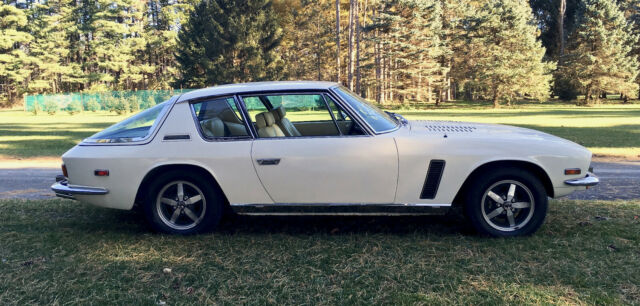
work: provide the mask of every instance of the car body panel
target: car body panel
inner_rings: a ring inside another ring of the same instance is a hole
[[[255,167],[261,181],[275,203],[359,203],[382,204],[394,203],[398,173],[397,152],[393,137],[350,136],[352,137],[314,137],[259,139],[254,142],[252,154]],[[280,160],[278,165],[259,165],[256,160],[275,158]]]

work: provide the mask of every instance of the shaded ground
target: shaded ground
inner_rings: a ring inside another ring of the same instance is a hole
[[[597,186],[585,191],[575,192],[567,198],[572,199],[595,200],[621,200],[640,199],[640,162],[593,162],[592,165],[596,174],[600,177],[601,183]],[[54,196],[49,187],[54,181],[56,175],[62,172],[57,168],[30,168],[0,169],[0,199],[43,199],[50,198]]]

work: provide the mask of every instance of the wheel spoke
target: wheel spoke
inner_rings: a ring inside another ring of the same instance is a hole
[[[172,199],[166,198],[162,197],[164,198],[161,198],[161,203],[169,205],[173,207],[175,207],[177,206],[177,202],[176,201]]]
[[[175,209],[171,217],[170,222],[175,223],[180,214],[180,210],[179,209]]]
[[[528,208],[532,205],[531,204],[530,202],[515,202],[511,204],[513,208],[517,208],[520,209],[524,208]]]
[[[502,198],[498,195],[492,191],[489,191],[487,194],[488,196],[496,202],[500,204],[504,204],[504,202]]]
[[[516,185],[511,183],[507,194],[507,201],[511,201],[513,198],[515,194]]]
[[[196,203],[202,200],[202,196],[201,195],[197,195],[188,199],[184,202],[188,205],[191,205]]]
[[[178,183],[177,186],[177,195],[180,201],[181,200],[182,200],[184,196],[184,194],[183,183]]]
[[[490,219],[492,219],[501,214],[504,210],[504,208],[500,207],[494,210],[486,216]]]
[[[184,208],[184,211],[187,216],[194,221],[194,222],[198,220],[198,217],[194,214],[192,210],[188,208]]]
[[[515,222],[513,213],[509,208],[507,211],[507,217],[509,224],[511,227],[515,226]]]

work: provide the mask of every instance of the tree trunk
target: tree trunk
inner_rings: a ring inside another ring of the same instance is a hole
[[[500,104],[499,106],[498,91],[499,90],[495,89],[494,88],[492,100],[494,109],[495,108],[499,108]]]
[[[356,73],[355,89],[357,94],[361,95],[361,86],[360,81],[361,83],[360,64],[360,35],[361,35],[359,19],[359,7],[358,0],[356,0],[355,3],[356,4],[355,9],[355,16],[356,38],[356,55],[355,67]]]
[[[340,82],[341,76],[341,72],[340,51],[340,0],[336,0],[336,66],[336,78],[337,82]]]
[[[564,19],[566,11],[566,0],[560,0],[559,3],[559,7],[557,19],[558,29],[559,54],[559,56],[563,56],[564,54],[565,45],[564,36]]]
[[[348,53],[348,74],[347,81],[349,89],[352,90],[354,89],[353,75],[354,73],[354,54],[353,50],[354,34],[355,34],[354,27],[354,20],[355,22],[354,14],[354,10],[356,6],[356,0],[350,0],[349,18],[349,22]]]
[[[586,105],[590,103],[591,95],[591,84],[586,86],[585,96],[584,103],[582,104]]]

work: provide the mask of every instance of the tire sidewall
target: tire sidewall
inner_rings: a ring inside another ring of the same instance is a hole
[[[530,235],[537,231],[544,222],[547,213],[548,201],[546,191],[543,185],[538,178],[529,172],[516,168],[504,168],[496,170],[481,173],[474,178],[467,194],[465,208],[465,212],[472,224],[479,233],[496,237],[506,237]],[[517,181],[525,185],[531,191],[534,201],[534,211],[531,220],[521,228],[513,231],[501,231],[492,227],[487,223],[482,214],[482,203],[485,191],[493,184],[503,180],[512,180]]]
[[[211,186],[208,180],[200,175],[193,173],[187,173],[176,171],[169,171],[160,175],[149,185],[142,209],[146,219],[150,226],[156,231],[169,234],[190,235],[204,232],[210,230],[219,223],[223,213],[223,206],[222,198],[217,190]],[[174,181],[186,181],[198,187],[202,192],[205,198],[206,208],[204,217],[199,224],[192,228],[185,230],[178,230],[170,227],[163,223],[158,214],[156,207],[156,201],[159,193],[163,187]]]

